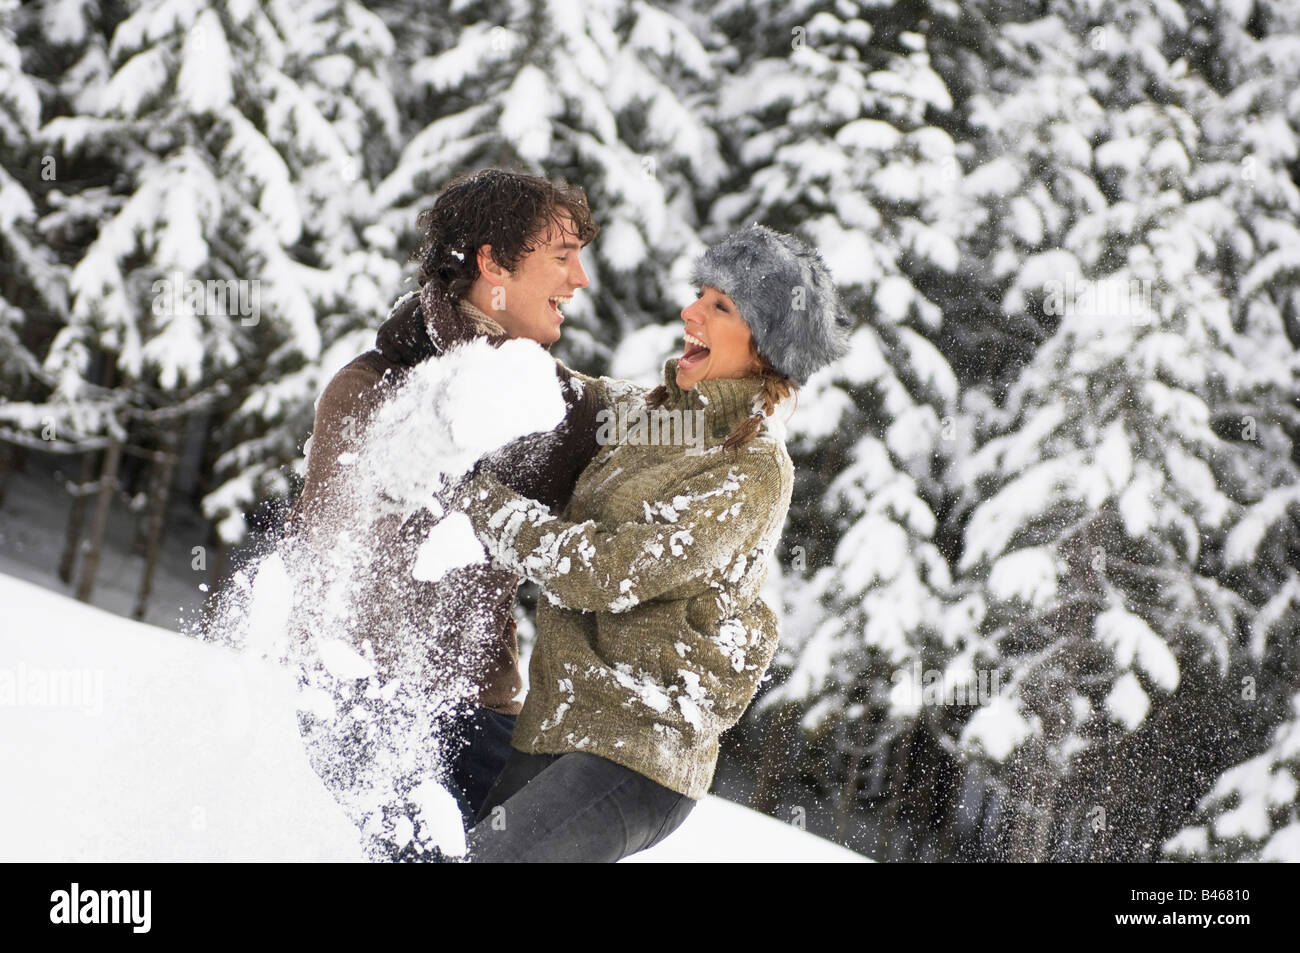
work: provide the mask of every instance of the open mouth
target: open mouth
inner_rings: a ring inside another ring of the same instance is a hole
[[[558,319],[562,321],[564,317],[561,310],[561,306],[566,304],[573,299],[570,294],[569,296],[555,296],[548,299],[548,305],[554,316]]]
[[[684,336],[685,341],[683,355],[679,360],[678,369],[685,369],[693,366],[704,360],[710,353],[709,347],[701,340],[688,332]]]

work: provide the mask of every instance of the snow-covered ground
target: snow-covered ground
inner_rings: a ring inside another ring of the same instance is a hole
[[[294,714],[296,691],[287,674],[250,657],[151,625],[137,623],[5,574],[0,579],[0,760],[7,772],[0,790],[0,861],[361,861],[356,832],[311,769],[299,741]],[[828,841],[741,806],[711,796],[704,799],[678,831],[651,850],[629,859],[640,862],[743,861],[855,862],[866,859]]]

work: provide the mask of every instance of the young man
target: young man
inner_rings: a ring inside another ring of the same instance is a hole
[[[300,723],[314,766],[367,835],[367,851],[372,859],[421,860],[434,856],[419,835],[410,796],[437,752],[411,762],[411,748],[437,744],[450,759],[449,776],[441,779],[457,800],[468,827],[507,758],[522,685],[512,609],[520,577],[483,565],[453,571],[436,583],[418,582],[411,574],[417,548],[433,518],[426,512],[400,526],[379,526],[372,532],[369,589],[358,608],[353,643],[369,639],[380,671],[411,671],[413,652],[426,695],[397,702],[353,697],[355,719],[326,721],[301,712]],[[563,304],[589,283],[578,254],[597,232],[582,191],[533,176],[486,169],[452,182],[418,220],[425,239],[411,259],[419,262],[420,289],[401,298],[378,333],[375,348],[356,358],[334,376],[318,399],[303,491],[289,518],[290,533],[327,552],[354,502],[344,456],[357,449],[371,414],[410,368],[476,336],[498,344],[512,338],[529,338],[546,347],[560,338]],[[556,431],[519,440],[486,459],[482,465],[516,490],[562,510],[576,480],[597,449],[598,408],[593,393],[556,362],[568,413]],[[404,727],[449,698],[459,703],[440,717],[432,736]],[[391,788],[376,818],[373,801],[361,804],[359,789],[373,790],[379,773]]]

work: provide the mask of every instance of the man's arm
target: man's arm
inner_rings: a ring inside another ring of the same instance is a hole
[[[309,446],[305,479],[301,494],[288,515],[289,531],[319,548],[327,548],[333,544],[344,525],[347,509],[356,504],[349,495],[354,483],[350,478],[347,454],[356,454],[363,429],[378,401],[375,375],[366,369],[348,366],[339,371],[330,381],[318,399]]]

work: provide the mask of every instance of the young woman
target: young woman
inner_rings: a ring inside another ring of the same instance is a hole
[[[530,668],[530,690],[515,726],[512,752],[467,835],[471,861],[614,861],[655,844],[676,829],[711,785],[721,733],[738,721],[755,693],[778,644],[777,617],[758,596],[790,504],[794,471],[778,427],[768,425],[775,406],[814,372],[844,353],[844,320],[834,287],[819,256],[792,237],[757,226],[737,232],[703,254],[692,274],[700,296],[684,310],[685,352],[666,363],[663,384],[648,393],[611,381],[586,379],[608,408],[616,397],[627,405],[618,416],[660,440],[629,438],[599,451],[580,476],[562,518],[483,473],[468,481],[457,500],[496,563],[536,581],[543,589]],[[703,435],[684,433],[702,421]]]

